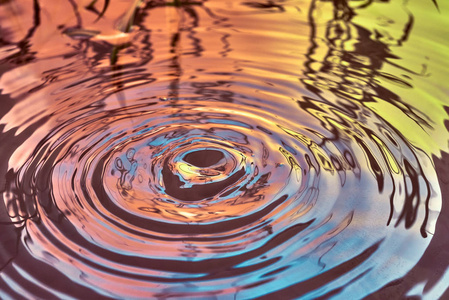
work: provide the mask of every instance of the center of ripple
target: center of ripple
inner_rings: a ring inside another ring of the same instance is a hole
[[[183,157],[184,161],[194,166],[202,168],[209,167],[214,165],[220,162],[224,157],[223,153],[219,151],[215,150],[209,150],[205,149],[207,150],[201,150],[188,153]]]
[[[243,176],[245,172],[244,168],[236,169],[238,165],[236,158],[226,151],[200,148],[192,150],[183,155],[173,159],[167,158],[164,163],[162,171],[162,175],[165,191],[169,195],[183,201],[191,201],[210,200],[221,192],[230,187],[235,183]]]

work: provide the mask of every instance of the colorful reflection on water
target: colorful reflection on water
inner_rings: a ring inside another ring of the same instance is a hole
[[[318,0],[284,1],[210,1],[7,0],[0,3],[0,299],[40,298],[205,299],[302,298],[306,299],[413,298],[435,299],[449,297],[449,239],[446,234],[449,224],[448,86],[449,64],[449,4],[435,1]]]

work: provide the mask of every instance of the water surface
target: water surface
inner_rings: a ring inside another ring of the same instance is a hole
[[[411,297],[430,299],[449,297],[449,276],[448,145],[449,5],[440,1],[320,1],[316,0],[292,1],[153,1],[9,0],[0,2],[0,299],[24,298],[209,299],[299,298],[304,299],[397,299]]]

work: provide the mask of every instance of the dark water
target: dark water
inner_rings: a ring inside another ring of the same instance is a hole
[[[360,299],[449,298],[449,181],[448,129],[449,2],[427,0],[393,1],[307,1],[147,1],[5,0],[0,2],[0,299],[139,299],[251,299],[255,298],[280,299]]]

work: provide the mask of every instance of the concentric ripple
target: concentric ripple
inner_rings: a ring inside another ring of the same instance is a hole
[[[28,250],[36,257],[71,277],[77,284],[89,287],[106,296],[122,298],[155,296],[163,290],[171,295],[199,297],[237,293],[243,297],[265,293],[257,287],[261,285],[272,290],[280,290],[327,272],[334,274],[329,281],[338,279],[344,285],[363,275],[366,280],[379,280],[378,272],[386,268],[393,270],[424,250],[420,231],[425,235],[429,212],[429,201],[438,209],[437,194],[428,187],[434,175],[422,167],[425,156],[417,160],[418,153],[407,147],[401,137],[385,132],[363,134],[343,133],[337,141],[324,137],[329,134],[324,127],[318,132],[308,123],[306,114],[297,116],[304,121],[299,125],[266,111],[233,103],[209,102],[208,106],[200,99],[180,99],[175,106],[151,97],[137,105],[89,115],[76,122],[63,123],[39,148],[21,172],[20,186],[29,186],[35,195],[40,222],[27,222],[27,239],[33,241]],[[382,260],[385,254],[402,251],[405,259],[397,258],[395,262]],[[398,223],[405,218],[406,227],[387,227],[387,222]],[[350,267],[342,267],[341,252],[351,263]],[[407,207],[411,194],[417,206]],[[346,126],[363,127],[356,120]],[[364,187],[363,192],[353,193],[360,184]],[[420,181],[419,190],[414,190],[414,181]],[[50,258],[47,246],[53,244]],[[371,234],[357,236],[360,231]],[[414,251],[404,251],[404,245]]]
[[[291,33],[300,24],[312,29],[315,5],[313,1],[307,15],[299,8],[307,2],[284,4],[238,3],[240,15],[225,4],[212,1],[172,6],[150,1],[141,7],[138,27],[119,48],[98,38],[89,40],[95,30],[58,25],[62,33],[77,32],[76,36],[65,36],[60,52],[29,63],[48,80],[40,85],[25,83],[5,85],[22,74],[19,66],[0,78],[6,103],[15,103],[2,114],[0,142],[10,140],[11,146],[4,151],[7,170],[2,178],[4,208],[0,212],[3,234],[0,249],[0,298],[91,298],[138,299],[283,298],[363,298],[406,276],[420,261],[431,242],[442,206],[442,195],[431,154],[395,127],[396,121],[375,104],[387,102],[398,115],[426,134],[432,128],[425,114],[379,83],[379,78],[390,78],[376,66],[360,66],[372,56],[354,57],[353,48],[330,49],[320,62],[313,29],[310,47],[298,50],[295,42],[308,40],[304,32]],[[173,8],[179,27],[161,29],[156,20]],[[281,46],[261,52],[260,46],[239,39],[277,41]],[[272,32],[252,28],[264,15],[275,26]],[[337,21],[351,28],[353,14]],[[361,28],[354,41],[368,39]],[[335,6],[342,15],[355,8]],[[47,66],[54,58],[59,66]],[[294,20],[284,21],[284,12]],[[16,61],[5,54],[8,64]],[[256,54],[248,59],[248,48]],[[221,49],[215,49],[217,35]],[[180,47],[183,36],[189,42]]]

